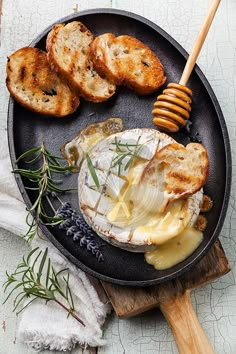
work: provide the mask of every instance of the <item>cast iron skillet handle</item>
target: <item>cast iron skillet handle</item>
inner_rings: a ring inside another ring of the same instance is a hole
[[[199,322],[195,313],[192,306],[190,298],[190,290],[186,290],[183,294],[180,294],[173,298],[167,299],[161,299],[160,304],[160,308],[167,321],[169,324],[175,338],[178,349],[180,354],[213,354],[215,353]]]

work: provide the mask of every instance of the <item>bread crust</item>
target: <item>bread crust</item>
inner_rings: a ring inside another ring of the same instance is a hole
[[[198,143],[190,143],[185,148],[182,144],[174,143],[166,146],[157,152],[146,168],[142,177],[142,180],[146,179],[148,181],[149,175],[153,175],[153,169],[158,169],[159,173],[163,173],[163,182],[165,185],[165,189],[169,195],[170,199],[187,198],[201,189],[204,185],[208,177],[209,169],[209,162],[207,152],[203,145]],[[149,181],[152,183],[159,183],[154,181]]]
[[[111,33],[106,33],[95,38],[90,48],[90,55],[96,69],[101,75],[105,75],[109,80],[113,80],[117,85],[123,85],[132,89],[137,93],[141,95],[145,95],[153,93],[165,83],[166,79],[163,66],[158,58],[150,48],[136,38],[126,35],[116,37]]]
[[[6,67],[7,74],[6,85],[10,93],[18,103],[30,110],[43,115],[47,115],[61,117],[71,114],[78,108],[80,102],[78,97],[73,93],[65,82],[61,81],[55,72],[53,72],[48,63],[47,58],[47,53],[37,48],[26,47],[18,50],[11,55],[8,59]]]
[[[56,70],[60,77],[65,78],[73,90],[80,96],[89,101],[96,102],[102,102],[107,100],[115,93],[116,87],[113,83],[106,79],[101,77],[95,70],[92,62],[90,58],[90,45],[94,38],[92,33],[79,21],[74,21],[67,24],[58,24],[54,26],[47,36],[46,45],[49,61],[53,69]]]

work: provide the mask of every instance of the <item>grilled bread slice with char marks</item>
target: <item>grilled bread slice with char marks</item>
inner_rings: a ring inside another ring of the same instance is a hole
[[[187,198],[201,189],[204,185],[208,176],[209,163],[206,149],[200,143],[190,143],[185,147],[181,144],[173,143],[164,147],[156,153],[144,171],[142,177],[142,184],[147,185],[151,185],[156,188],[159,188],[166,191],[168,195],[168,203],[172,200],[182,198]]]
[[[151,49],[135,38],[127,35],[116,37],[111,33],[106,33],[97,37],[93,42],[91,46],[91,56],[96,69],[100,74],[105,76],[112,80],[118,85],[124,85],[134,90],[139,94],[144,95],[152,93],[165,83],[166,79],[163,66],[158,58]]]
[[[9,57],[8,56],[7,69],[7,74],[6,85],[12,96],[22,105],[31,110],[41,114],[62,117],[73,113],[79,105],[79,99],[70,89],[66,83],[64,83],[50,67],[47,60],[47,53],[36,48],[26,47],[18,50]]]
[[[89,56],[90,50],[90,45],[94,39],[93,34],[80,22],[74,21],[67,24],[56,24],[48,35],[46,45],[48,53],[49,61],[54,69],[63,77],[67,80],[70,85],[75,89],[78,94],[87,100],[95,102],[101,102],[106,100],[112,96],[115,92],[116,86],[108,80],[100,76],[95,70]]]

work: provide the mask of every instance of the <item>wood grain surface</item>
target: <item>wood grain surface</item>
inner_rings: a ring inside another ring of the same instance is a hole
[[[225,0],[221,3],[201,53],[198,63],[208,79],[218,99],[224,114],[229,131],[233,156],[233,183],[229,208],[224,226],[220,238],[223,246],[232,268],[232,272],[216,281],[210,284],[192,292],[191,299],[200,322],[216,352],[220,354],[236,354],[236,279],[236,210],[235,199],[236,185],[235,181],[236,169],[236,102],[235,98],[236,74],[235,66],[236,48],[236,0]],[[29,43],[42,30],[56,20],[71,13],[89,8],[108,7],[118,8],[140,14],[153,21],[175,38],[188,52],[190,50],[210,1],[202,0],[174,0],[158,1],[146,0],[141,1],[131,0],[36,0],[0,0],[2,4],[1,29],[0,68],[0,143],[0,148],[6,132],[6,119],[8,99],[8,93],[4,84],[6,58],[8,54]],[[110,315],[106,322],[104,330],[104,336],[107,340],[107,346],[98,349],[98,353],[111,354],[167,354],[178,353],[171,331],[159,310],[152,311],[126,320],[116,318],[114,313]],[[16,330],[19,319],[11,312],[12,302],[0,307],[0,354],[34,354],[31,350],[16,340]],[[12,270],[19,261],[26,248],[24,241],[4,230],[0,230],[0,287],[3,282],[5,269]],[[82,349],[76,348],[70,353],[77,354],[82,353]],[[44,350],[43,354],[50,353]]]
[[[199,322],[191,304],[190,291],[222,276],[229,272],[230,268],[229,264],[222,247],[218,240],[208,254],[194,267],[178,278],[152,287],[140,288],[124,287],[102,282],[102,284],[110,300],[117,315],[122,318],[126,318],[140,314],[148,310],[150,310],[159,306],[170,327],[175,338],[178,349],[180,354],[190,353],[193,354],[214,354],[213,348]]]
[[[207,255],[193,268],[186,272],[180,277],[171,281],[169,281],[159,285],[148,287],[139,288],[120,286],[105,282],[101,282],[110,300],[117,315],[122,318],[126,318],[134,316],[156,307],[163,305],[164,309],[164,304],[174,302],[175,298],[183,295],[186,290],[191,290],[202,286],[224,275],[229,272],[230,268],[229,264],[222,247],[218,240]]]

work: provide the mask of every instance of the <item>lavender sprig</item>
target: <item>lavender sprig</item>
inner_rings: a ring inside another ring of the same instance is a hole
[[[39,222],[51,227],[58,225],[62,229],[66,230],[67,236],[71,236],[75,242],[79,242],[80,247],[83,247],[93,254],[99,262],[104,261],[103,256],[94,238],[95,233],[86,223],[82,217],[78,215],[69,202],[63,203],[57,195],[59,193],[70,191],[70,189],[62,189],[57,185],[62,181],[55,178],[55,176],[64,176],[70,172],[73,167],[64,165],[59,162],[60,158],[48,151],[43,142],[42,145],[27,151],[20,156],[17,161],[24,160],[26,164],[31,164],[41,159],[40,169],[15,169],[13,172],[25,177],[34,183],[34,187],[30,188],[38,192],[36,200],[28,211],[26,221],[29,227],[27,234],[25,236],[28,242],[31,242],[34,237],[38,234],[39,226]],[[50,200],[50,196],[56,197],[62,205],[56,212],[53,205]],[[52,217],[48,215],[44,207],[44,200],[48,200],[47,201],[54,214]],[[29,219],[32,212],[33,219]]]
[[[65,230],[68,237],[72,237],[74,242],[78,242],[81,248],[86,248],[91,253],[95,256],[98,262],[103,262],[104,258],[102,253],[94,238],[96,234],[92,229],[85,221],[83,217],[77,214],[76,210],[74,210],[69,202],[67,202],[62,204],[62,205],[57,211],[55,215],[57,217],[65,220],[59,224],[59,229]]]

